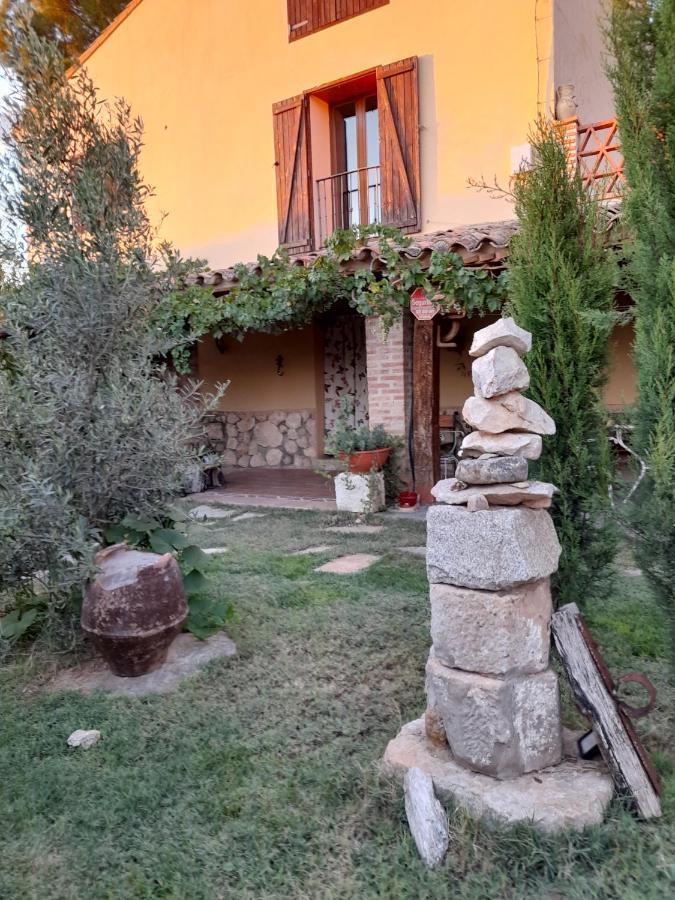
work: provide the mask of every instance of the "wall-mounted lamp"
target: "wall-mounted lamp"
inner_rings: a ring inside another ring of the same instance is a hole
[[[280,354],[276,356],[275,362],[276,368],[276,372],[277,376],[284,376],[284,357]]]

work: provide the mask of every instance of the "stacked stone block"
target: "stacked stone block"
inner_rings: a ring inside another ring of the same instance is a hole
[[[475,395],[464,404],[463,417],[476,430],[464,440],[455,478],[440,481],[432,491],[439,503],[428,511],[427,567],[430,586],[432,647],[426,669],[427,712],[425,718],[427,737],[437,743],[447,742],[456,761],[476,772],[507,780],[561,762],[561,728],[557,677],[549,666],[550,622],[552,608],[549,577],[557,568],[561,548],[547,510],[555,489],[552,485],[528,480],[528,459],[537,459],[542,450],[542,435],[555,433],[555,424],[540,406],[519,393],[529,387],[529,375],[521,356],[531,348],[531,335],[509,319],[504,319],[476,333],[470,352],[475,360],[472,373]]]

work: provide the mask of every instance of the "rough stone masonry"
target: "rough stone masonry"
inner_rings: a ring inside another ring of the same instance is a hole
[[[437,502],[427,516],[427,570],[430,586],[432,646],[426,668],[427,707],[423,734],[411,743],[409,725],[388,746],[384,764],[400,773],[415,764],[429,774],[442,773],[442,783],[464,785],[453,797],[473,813],[508,822],[530,819],[548,829],[575,826],[574,799],[579,793],[580,824],[588,824],[587,808],[594,808],[594,821],[600,821],[612,794],[611,780],[599,772],[596,779],[573,778],[574,769],[561,779],[562,737],[558,680],[549,663],[550,629],[552,606],[549,578],[557,569],[561,549],[548,509],[556,489],[553,485],[528,480],[528,460],[540,457],[543,436],[555,434],[555,423],[539,405],[519,393],[529,386],[529,375],[521,356],[531,348],[531,335],[507,317],[476,333],[471,349],[475,395],[466,401],[462,416],[476,430],[464,440],[455,478],[440,481],[432,491]],[[543,786],[534,800],[523,779],[536,772]]]

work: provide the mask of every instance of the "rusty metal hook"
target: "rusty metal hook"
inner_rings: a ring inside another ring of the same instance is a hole
[[[616,687],[613,693],[615,699],[621,710],[634,719],[643,717],[647,715],[652,711],[656,704],[656,690],[650,681],[643,673],[632,672],[619,677],[616,681]],[[647,705],[640,707],[634,707],[628,704],[617,696],[617,692],[618,686],[625,683],[637,683],[647,691],[649,699]]]

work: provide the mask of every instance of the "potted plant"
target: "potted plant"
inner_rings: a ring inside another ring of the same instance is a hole
[[[342,397],[335,423],[326,440],[325,448],[327,453],[333,454],[346,463],[347,470],[353,474],[367,474],[372,471],[379,471],[386,463],[396,439],[387,433],[381,425],[370,428],[366,425],[354,427],[354,400],[349,397]]]

